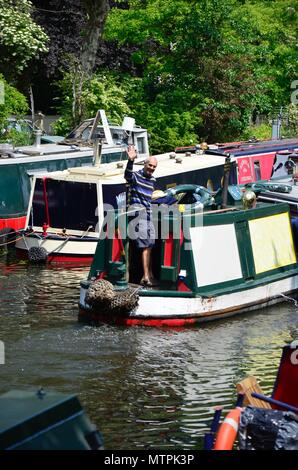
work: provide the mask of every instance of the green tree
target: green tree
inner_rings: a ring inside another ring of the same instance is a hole
[[[26,99],[24,95],[19,92],[16,88],[11,85],[4,79],[3,75],[0,74],[1,95],[0,96],[0,126],[4,124],[2,123],[12,114],[20,117],[25,114],[28,110],[28,104]]]
[[[47,37],[42,28],[35,23],[32,18],[32,3],[28,0],[0,0],[0,37],[1,71],[7,76],[13,76],[24,69],[32,58],[37,58],[39,54],[47,51],[46,43]]]
[[[134,100],[139,123],[148,127],[152,133],[154,145],[161,146],[160,150],[166,150],[176,142],[187,143],[195,136],[213,141],[234,138],[240,135],[248,127],[251,115],[258,112],[269,113],[275,106],[288,102],[291,82],[297,75],[297,20],[294,0],[248,0],[241,2],[234,0],[145,0],[129,0],[129,9],[111,10],[106,24],[105,37],[121,44],[134,44],[138,48],[131,58],[139,67],[141,81],[136,95],[130,96]]]
[[[63,116],[56,122],[55,129],[58,134],[65,134],[82,120],[94,116],[98,109],[105,109],[110,120],[118,124],[122,122],[123,116],[133,113],[131,109],[128,105],[128,95],[132,86],[131,81],[121,77],[121,81],[116,73],[108,71],[104,71],[100,73],[94,74],[89,78],[84,77],[81,81],[80,73],[77,68],[77,78],[75,78],[73,71],[64,73],[64,78],[58,84],[60,92],[58,111]],[[77,102],[74,107],[74,87],[80,87],[80,94],[79,107]]]
[[[113,93],[119,96],[119,101],[130,109],[138,122],[147,127],[152,136],[151,147],[153,152],[169,150],[175,146],[206,138],[210,142],[233,139],[249,134],[251,117],[259,113],[272,113],[274,107],[289,104],[291,83],[297,76],[297,18],[294,0],[246,0],[240,2],[236,0],[122,0],[111,2],[93,1],[82,2],[90,18],[90,31],[95,28],[89,39],[87,32],[85,46],[70,66],[61,84],[66,124],[76,123],[90,112],[95,113],[92,102],[104,107],[111,106]],[[90,75],[95,63],[95,51],[109,6],[110,8],[104,32],[104,39],[121,50],[131,50],[131,64],[121,62],[115,58],[114,71]],[[128,80],[127,73],[128,68],[132,73]],[[100,87],[101,80],[104,84],[104,89]],[[92,10],[95,18],[90,17]]]
[[[161,141],[160,136],[164,132],[172,135],[173,139],[162,146],[161,150],[166,150],[176,141],[187,144],[194,136],[214,140],[221,138],[227,138],[236,134],[246,125],[249,113],[248,108],[256,87],[249,64],[249,59],[246,49],[240,45],[238,39],[229,34],[231,13],[238,3],[233,0],[203,0],[199,2],[190,0],[149,0],[145,2],[138,0],[130,0],[130,10],[112,10],[108,18],[105,33],[106,37],[112,40],[117,40],[121,43],[133,43],[138,45],[138,50],[132,58],[143,68],[142,78],[144,103],[136,107],[143,125],[147,125],[155,138]],[[152,115],[163,117],[164,125],[154,126]],[[171,121],[175,124],[172,128]]]
[[[24,136],[16,135],[15,131],[7,131],[7,118],[12,115],[14,115],[17,117],[22,117],[28,110],[28,104],[26,99],[24,95],[11,85],[7,83],[3,76],[0,73],[0,141],[6,141],[10,140],[17,144],[22,144],[29,143],[22,140],[20,141],[17,140],[19,137],[24,138]]]
[[[255,95],[254,103],[257,110],[265,113],[269,111],[275,106],[288,105],[290,101],[291,83],[297,78],[298,72],[297,25],[297,4],[292,0],[274,0],[270,1],[262,0],[255,1],[251,0],[245,2],[232,12],[231,19],[233,34],[240,44],[247,49],[250,59],[250,64],[255,78],[258,82],[258,89],[259,93]]]

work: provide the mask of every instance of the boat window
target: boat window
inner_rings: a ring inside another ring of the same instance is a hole
[[[66,139],[77,139],[82,137],[83,135],[84,130],[88,128],[89,126],[89,135],[90,133],[92,121],[91,124],[89,120],[86,121],[84,121],[68,135],[67,134]]]
[[[97,193],[95,184],[76,182],[72,182],[53,180],[49,178],[46,182],[47,198],[49,221],[47,218],[47,209],[45,204],[42,180],[37,180],[34,193],[33,204],[33,222],[34,226],[42,226],[44,222],[49,222],[51,227],[64,229],[62,228],[77,230],[88,230],[94,233],[98,219],[96,214],[97,204]]]
[[[102,126],[97,126],[97,127],[94,134],[93,138],[104,140],[105,143],[106,141],[105,134]],[[89,131],[89,135],[90,135],[92,127],[91,125],[90,127]],[[84,135],[83,138],[85,138]]]
[[[145,153],[146,149],[145,151],[145,138],[143,137],[138,137],[137,140],[137,149],[139,153]]]
[[[123,131],[119,130],[118,131],[112,130],[112,138],[115,145],[121,145],[124,141],[125,138],[124,135]]]
[[[294,248],[293,239],[290,223],[289,216],[287,212],[260,218],[249,221],[249,228],[256,274],[259,274],[292,264],[296,263],[296,257]]]
[[[79,136],[77,137],[84,139],[84,140],[88,140],[90,136],[91,130],[91,125],[89,126],[83,130],[82,134]]]
[[[257,181],[261,180],[261,179],[260,162],[258,161],[254,161],[254,167],[255,177],[255,181]]]

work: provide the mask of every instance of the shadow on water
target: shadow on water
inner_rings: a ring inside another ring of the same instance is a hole
[[[298,329],[297,309],[292,302],[283,303],[257,313],[243,315],[193,328],[177,329],[160,329],[140,327],[123,328],[107,326],[95,328],[77,323],[77,306],[79,295],[79,283],[87,274],[89,268],[33,266],[19,260],[11,253],[0,256],[0,298],[1,328],[0,339],[5,342],[6,362],[1,366],[0,393],[13,388],[32,389],[40,386],[78,395],[92,421],[96,423],[104,435],[106,449],[120,450],[147,449],[194,449],[200,447],[203,435],[210,421],[215,405],[222,404],[227,411],[235,402],[234,383],[250,372],[258,377],[265,392],[270,393],[278,365],[282,344],[296,338]]]

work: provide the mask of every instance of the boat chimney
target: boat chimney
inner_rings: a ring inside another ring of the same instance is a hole
[[[42,130],[38,129],[35,132],[35,142],[34,146],[38,148],[40,147],[41,143]]]
[[[271,135],[272,140],[280,140],[281,138],[281,134],[282,116],[282,108],[280,108],[280,110],[277,115],[276,117],[273,117],[272,122],[272,137]]]
[[[223,209],[227,207],[227,198],[228,192],[229,178],[231,166],[231,157],[228,153],[225,159],[224,170],[224,176],[222,194],[222,199],[221,208],[223,208]]]
[[[94,140],[93,149],[93,166],[99,167],[101,163],[102,149],[102,140],[100,139],[96,139]]]

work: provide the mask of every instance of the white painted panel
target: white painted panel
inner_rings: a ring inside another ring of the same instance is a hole
[[[140,296],[138,308],[132,314],[133,317],[137,317],[144,318],[148,317],[153,318],[169,318],[174,316],[177,318],[185,318],[190,315],[205,317],[212,312],[216,312],[224,314],[229,311],[236,309],[248,311],[253,309],[260,308],[260,303],[268,303],[268,305],[282,299],[282,294],[293,292],[298,288],[298,275],[243,291],[217,296],[210,299],[198,297],[196,298],[159,297],[146,297]]]
[[[234,224],[229,224],[225,225],[221,225],[197,227],[190,228],[190,234],[196,274],[198,286],[205,286],[236,279],[242,278],[242,273]]]

